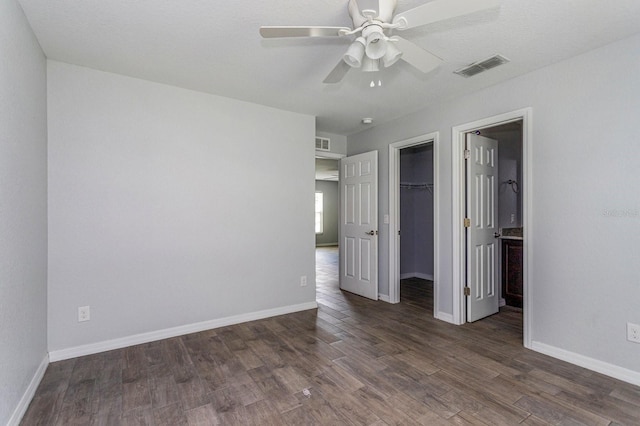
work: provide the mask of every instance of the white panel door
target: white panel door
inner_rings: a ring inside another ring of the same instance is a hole
[[[377,186],[378,181],[377,172],[377,151],[365,153],[341,159],[340,187],[341,199],[340,228],[340,288],[345,290],[374,300],[378,299],[377,261],[378,233],[377,206],[378,193]]]
[[[467,149],[469,154],[467,161],[467,213],[466,217],[470,219],[470,225],[467,229],[467,283],[470,293],[467,297],[467,321],[472,322],[498,312],[500,286],[497,282],[497,254],[499,240],[496,236],[498,231],[498,202],[497,198],[498,160],[498,141],[473,134],[467,134]]]

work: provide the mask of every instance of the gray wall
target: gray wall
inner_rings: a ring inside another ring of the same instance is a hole
[[[315,303],[314,210],[314,117],[60,63],[48,61],[49,149],[49,350],[56,351],[223,318],[271,309]],[[77,306],[91,305],[91,322],[77,323]],[[300,287],[300,276],[306,275],[311,285]]]
[[[320,191],[323,192],[324,208],[324,232],[321,234],[316,234],[316,245],[327,245],[338,244],[339,202],[339,186],[338,182],[332,181],[328,181],[316,180],[316,191]]]
[[[526,107],[533,107],[532,167],[533,181],[531,187],[533,225],[529,235],[528,246],[532,253],[532,318],[531,339],[540,347],[554,348],[560,353],[580,355],[640,373],[639,345],[626,341],[626,322],[640,323],[639,299],[640,255],[640,200],[638,193],[640,178],[637,168],[640,146],[637,142],[637,119],[640,115],[640,60],[640,36],[634,36],[458,99],[438,103],[414,114],[348,137],[348,151],[350,155],[377,149],[379,154],[380,195],[379,218],[388,213],[388,144],[435,131],[440,132],[439,154],[440,238],[440,256],[438,294],[440,310],[449,314],[453,313],[452,282],[452,156],[451,130],[454,126]],[[379,266],[380,292],[388,295],[388,225],[380,225]]]
[[[400,270],[401,278],[410,277],[417,277],[427,279],[433,279],[434,268],[433,199],[433,193],[426,189],[410,189],[400,188],[400,227],[401,231],[400,246]],[[400,151],[400,183],[433,183],[433,153],[432,144],[417,148],[407,148]]]
[[[47,327],[46,322],[47,298],[47,189],[46,172],[47,168],[46,65],[44,56],[20,8],[14,0],[0,1],[0,132],[0,424],[18,421],[20,402],[28,404],[28,399],[23,399],[31,381],[47,362]]]

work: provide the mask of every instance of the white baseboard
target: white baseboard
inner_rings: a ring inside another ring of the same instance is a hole
[[[379,294],[378,297],[378,299],[387,303],[390,303],[390,300],[389,295]]]
[[[206,321],[145,333],[75,347],[52,351],[49,354],[50,361],[53,362],[122,348],[183,335],[256,320],[317,308],[317,302],[314,301],[306,303],[281,307]]]
[[[400,279],[415,278],[416,278],[433,281],[435,277],[431,274],[426,274],[418,272],[411,272],[409,273],[404,273],[400,275]]]
[[[6,426],[18,426],[27,410],[44,375],[49,364],[49,356],[47,354],[38,367],[33,377],[9,420]]]
[[[612,364],[576,353],[552,346],[539,342],[533,341],[531,345],[531,349],[549,356],[580,366],[631,384],[640,386],[640,372],[634,371]]]
[[[338,246],[338,242],[334,242],[336,243],[324,243],[316,244],[316,247],[325,247]]]
[[[441,312],[435,312],[437,313],[433,316],[437,319],[448,323],[455,324],[452,314]]]

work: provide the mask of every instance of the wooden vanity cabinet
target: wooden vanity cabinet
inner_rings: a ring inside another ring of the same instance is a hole
[[[507,305],[522,308],[523,292],[523,240],[502,239],[502,291]]]

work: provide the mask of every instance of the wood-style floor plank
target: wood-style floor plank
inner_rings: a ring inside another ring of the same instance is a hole
[[[433,283],[419,279],[401,280],[401,303],[393,305],[362,298],[339,290],[336,248],[317,249],[317,309],[221,328],[50,364],[24,417],[22,425],[264,425],[531,425],[640,425],[640,388],[522,348],[522,311],[504,307],[500,313],[472,324],[455,326],[433,319]]]

